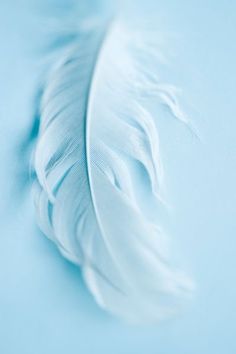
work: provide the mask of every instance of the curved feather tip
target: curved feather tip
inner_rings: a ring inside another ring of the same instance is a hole
[[[40,131],[35,153],[34,165],[38,181],[35,203],[39,223],[44,233],[55,243],[66,258],[81,266],[85,281],[99,305],[114,314],[131,322],[152,322],[173,314],[185,298],[191,293],[192,285],[190,279],[177,270],[170,264],[167,253],[166,236],[158,225],[158,216],[154,209],[161,203],[161,190],[162,172],[156,123],[148,109],[149,96],[155,96],[156,104],[166,104],[177,118],[185,120],[175,98],[173,86],[160,83],[156,71],[159,56],[140,32],[129,28],[117,21],[107,26],[101,26],[79,33],[66,51],[61,61],[54,67],[46,85],[41,105]]]

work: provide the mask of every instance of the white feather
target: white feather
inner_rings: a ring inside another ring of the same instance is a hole
[[[39,184],[37,191],[36,206],[39,222],[43,231],[57,244],[63,255],[75,263],[81,265],[86,283],[100,305],[110,312],[129,321],[155,321],[172,314],[191,289],[191,281],[170,265],[166,253],[166,237],[158,225],[158,214],[153,221],[144,205],[160,203],[160,191],[162,176],[158,137],[155,123],[146,105],[149,95],[155,94],[157,104],[168,105],[172,113],[183,120],[183,116],[174,95],[174,87],[159,82],[153,69],[158,62],[158,53],[154,55],[152,47],[148,52],[148,47],[138,33],[118,21],[110,25],[97,27],[84,32],[70,46],[61,62],[54,68],[46,86],[42,101],[40,134],[35,154],[35,168]],[[141,196],[144,190],[146,194],[144,203]]]

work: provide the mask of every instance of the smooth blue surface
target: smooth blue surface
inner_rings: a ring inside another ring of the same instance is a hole
[[[235,114],[236,110],[235,89],[236,76],[235,61],[236,51],[235,42],[236,4],[232,1],[169,1],[153,5],[161,28],[173,34],[170,69],[162,73],[163,79],[181,87],[183,92],[181,102],[199,132],[199,140],[182,125],[172,119],[164,121],[158,116],[162,153],[165,170],[167,199],[171,207],[168,220],[163,220],[172,240],[172,252],[189,271],[196,279],[198,288],[195,300],[186,313],[172,321],[150,327],[132,327],[121,324],[102,312],[97,306],[83,284],[79,270],[62,259],[52,244],[41,235],[35,224],[29,187],[24,187],[27,174],[27,160],[29,152],[23,142],[27,140],[32,123],[32,109],[36,90],[42,74],[42,58],[50,44],[53,33],[49,35],[48,17],[62,18],[67,16],[72,1],[2,1],[0,7],[0,40],[1,46],[0,69],[0,130],[1,134],[0,205],[1,220],[0,295],[0,354],[99,353],[126,354],[231,354],[235,354],[236,287],[235,283],[236,253],[235,233],[236,229],[235,207],[236,153],[235,133],[236,127]],[[88,11],[96,12],[99,7],[99,1],[90,4],[87,0],[87,6],[81,6],[81,17]]]

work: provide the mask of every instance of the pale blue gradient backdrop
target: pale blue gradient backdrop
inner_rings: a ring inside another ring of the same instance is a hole
[[[199,140],[177,121],[158,118],[162,153],[165,170],[167,200],[172,207],[167,218],[163,216],[163,221],[172,240],[173,257],[195,277],[198,287],[192,306],[181,316],[157,326],[147,327],[134,327],[123,325],[99,309],[86,289],[81,279],[80,271],[63,259],[52,244],[41,235],[35,224],[30,188],[26,186],[29,133],[32,123],[32,107],[44,64],[40,58],[47,52],[54,34],[49,35],[47,22],[50,17],[67,18],[75,1],[58,0],[26,1],[1,0],[0,7],[0,124],[1,142],[0,157],[1,161],[0,176],[0,236],[0,354],[62,354],[66,353],[101,354],[236,354],[235,332],[236,312],[235,300],[236,296],[236,243],[235,239],[236,225],[235,205],[236,201],[236,101],[235,97],[236,71],[235,65],[236,53],[236,1],[190,1],[139,1],[135,3],[136,11],[142,12],[145,7],[152,7],[163,30],[174,34],[170,50],[171,64],[169,69],[162,73],[162,78],[182,88],[183,93],[181,102],[198,131]],[[79,10],[81,18],[88,12],[101,12],[101,16],[113,2],[87,1],[80,3]]]

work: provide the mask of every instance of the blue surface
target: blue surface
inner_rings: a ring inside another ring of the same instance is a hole
[[[41,78],[43,63],[41,59],[53,38],[48,26],[49,17],[66,18],[74,1],[2,1],[0,5],[0,41],[1,45],[0,70],[0,122],[1,142],[0,157],[1,161],[0,178],[1,197],[0,202],[1,223],[0,292],[0,354],[98,353],[127,354],[234,354],[236,350],[235,338],[236,298],[235,272],[236,266],[236,244],[235,240],[236,222],[235,212],[236,148],[235,136],[236,124],[235,114],[236,110],[235,90],[236,74],[235,64],[236,48],[235,42],[236,4],[232,1],[169,1],[156,5],[150,1],[160,23],[160,28],[172,34],[170,53],[172,57],[169,69],[162,73],[162,78],[182,88],[181,103],[193,123],[198,128],[199,140],[177,121],[158,118],[159,122],[162,154],[165,168],[167,200],[171,206],[167,220],[163,220],[171,237],[173,252],[179,263],[186,267],[196,280],[198,287],[196,297],[191,307],[181,316],[157,326],[147,327],[134,327],[121,324],[98,308],[83,284],[79,270],[64,260],[49,241],[41,235],[35,224],[30,188],[25,185],[29,149],[24,145],[32,125],[32,109],[36,90]],[[81,17],[88,11],[96,12],[100,8],[99,1],[93,2],[86,1],[79,6]],[[139,1],[141,8],[144,2]],[[106,7],[104,2],[102,13]]]

